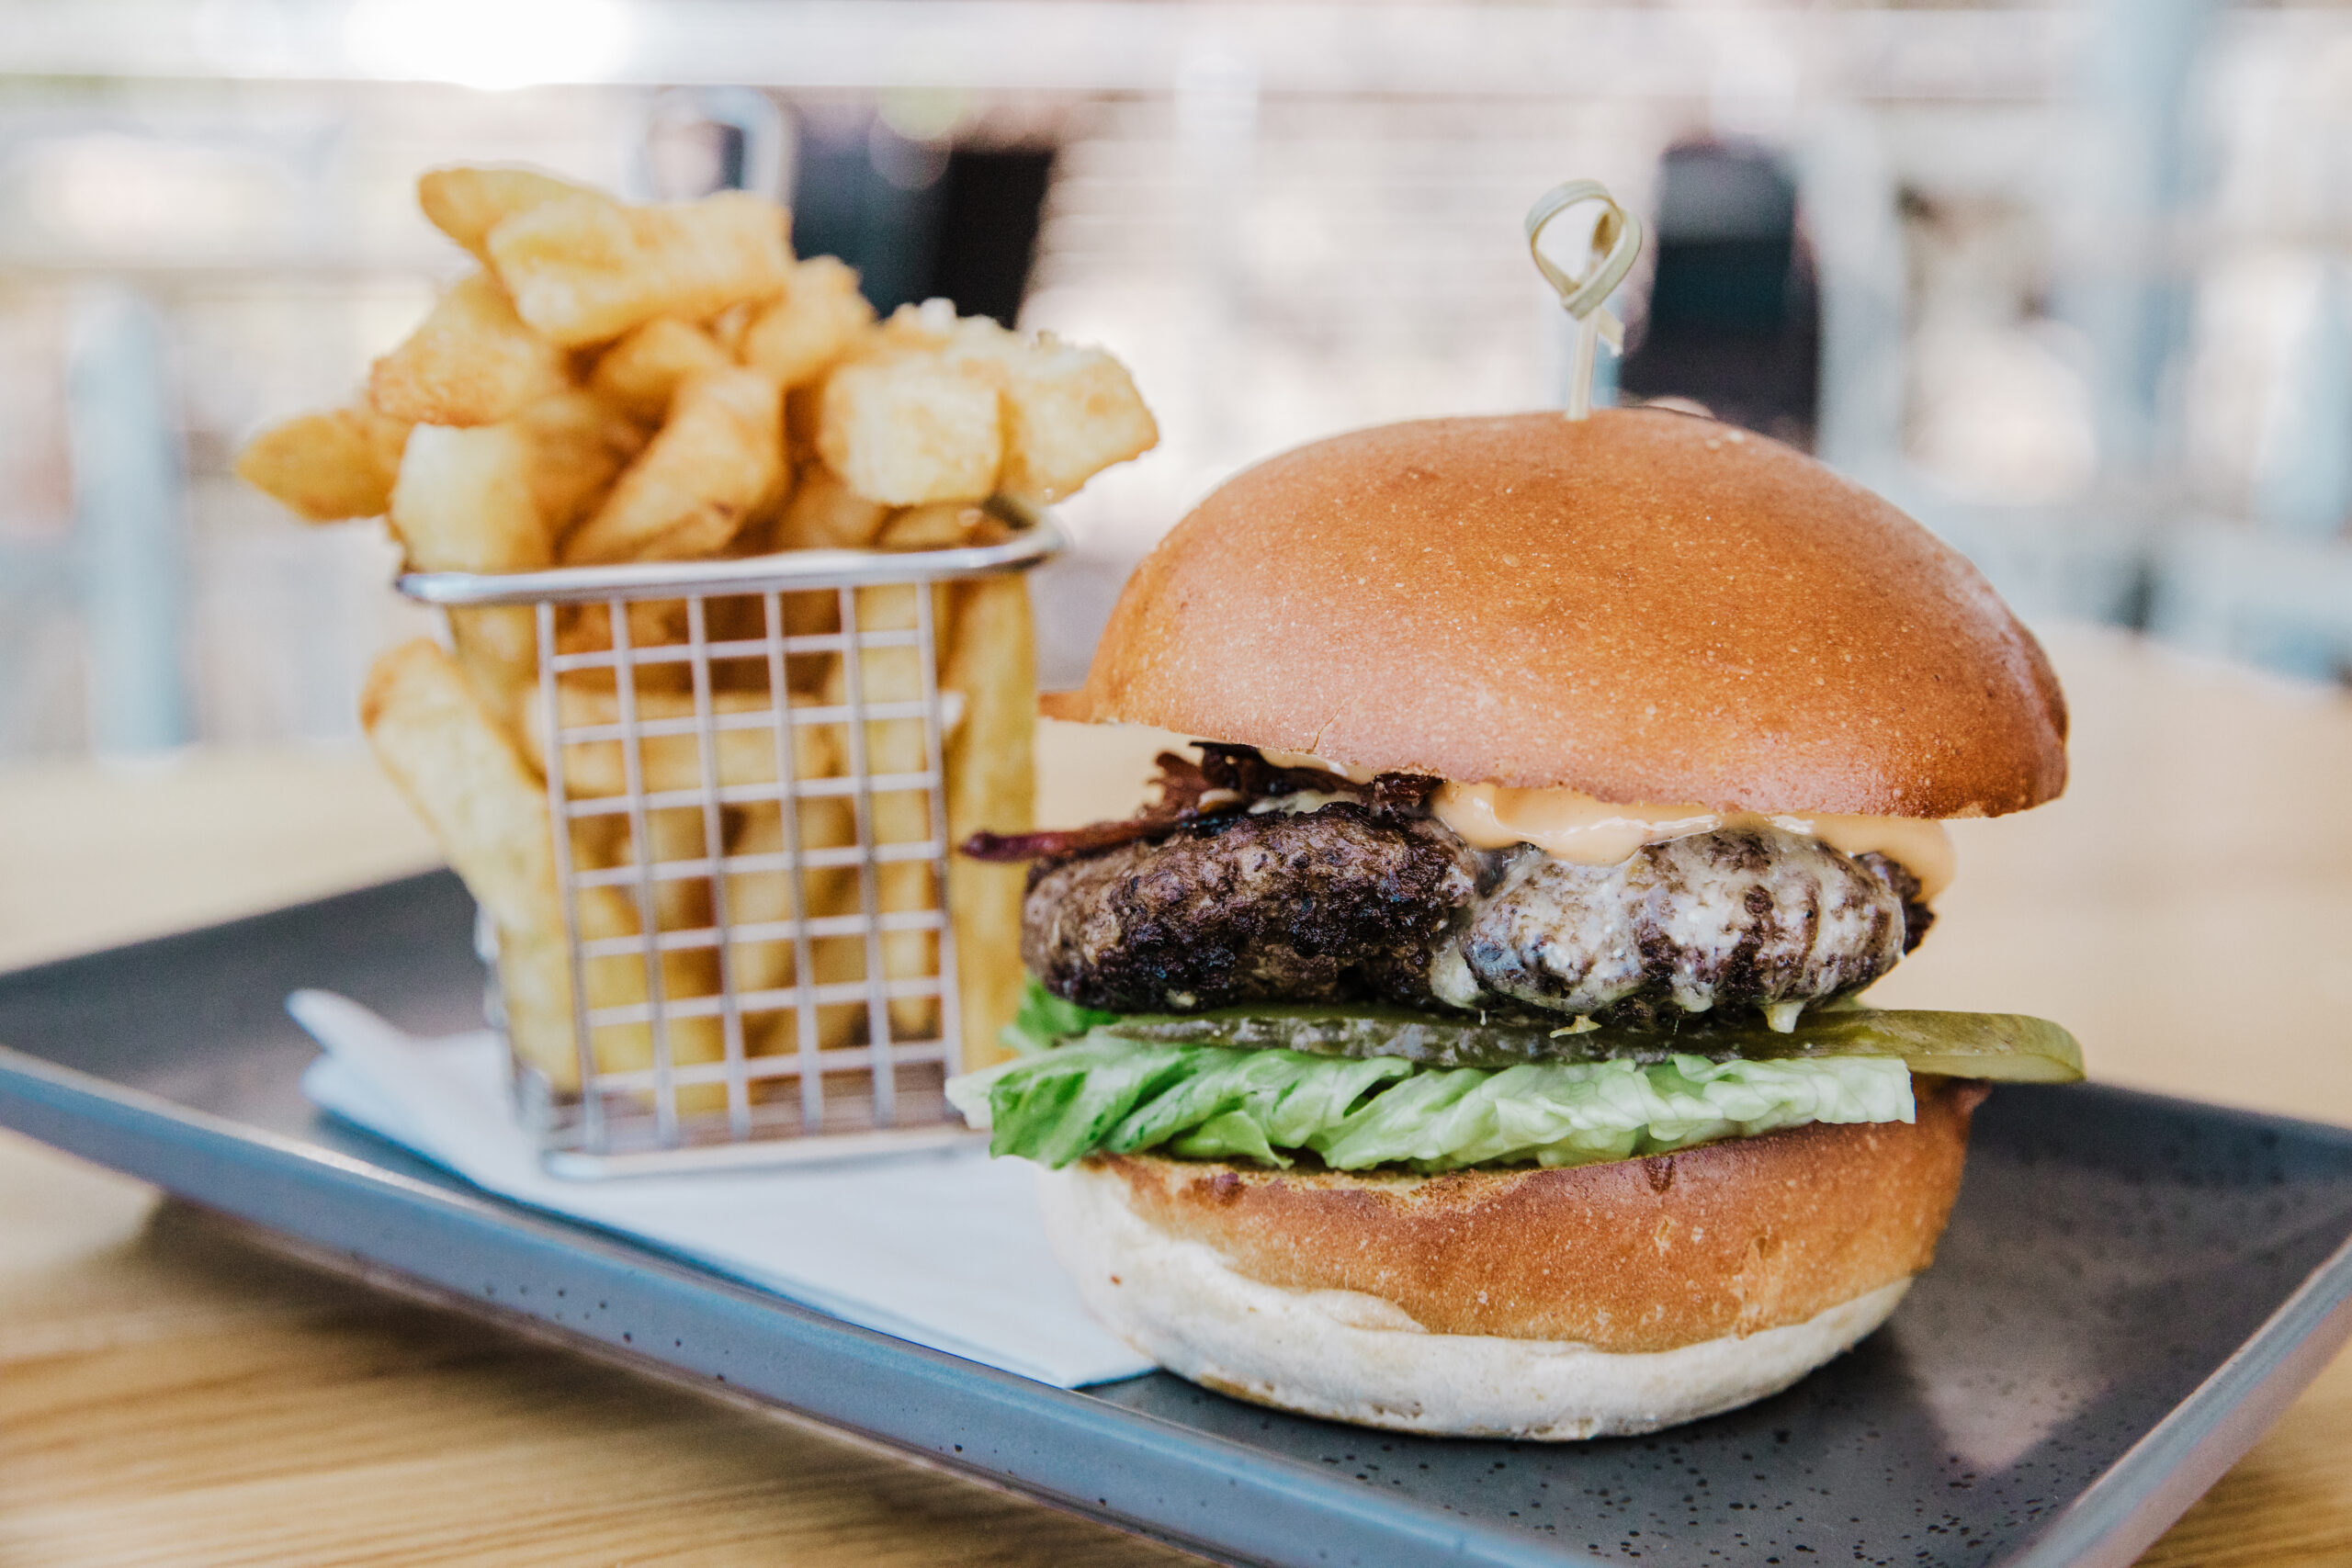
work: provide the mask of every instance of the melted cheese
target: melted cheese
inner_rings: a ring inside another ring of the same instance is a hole
[[[1616,864],[1648,844],[1724,829],[1768,827],[1812,837],[1849,856],[1878,852],[1903,865],[1920,880],[1923,898],[1932,897],[1951,883],[1955,867],[1953,850],[1942,822],[1928,819],[1818,814],[1771,815],[1716,811],[1702,806],[1653,806],[1610,803],[1570,789],[1521,789],[1448,783],[1432,801],[1432,814],[1474,847],[1492,849],[1530,842],[1555,858],[1583,864]]]
[[[1953,849],[1942,822],[1932,819],[1824,814],[1765,815],[1718,811],[1697,805],[1662,806],[1613,804],[1569,788],[1531,789],[1447,783],[1431,802],[1432,815],[1476,848],[1489,850],[1527,842],[1563,861],[1595,865],[1617,864],[1646,845],[1727,828],[1770,827],[1816,839],[1849,856],[1877,852],[1903,865],[1920,880],[1922,899],[1931,898],[1950,885],[1957,866]],[[1311,756],[1267,751],[1264,755],[1278,766],[1318,768],[1367,783],[1375,771],[1333,763]]]
[[[1920,899],[1928,901],[1950,886],[1956,874],[1956,852],[1944,823],[1937,819],[1825,814],[1804,816],[1774,816],[1768,820],[1785,830],[1809,834],[1845,854],[1881,853],[1909,870],[1921,883]]]
[[[1360,784],[1369,784],[1376,777],[1379,770],[1351,764],[1330,761],[1310,754],[1261,750],[1261,754],[1267,761],[1277,767],[1317,770],[1329,773]]]

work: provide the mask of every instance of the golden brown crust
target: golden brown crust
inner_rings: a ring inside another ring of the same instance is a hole
[[[1150,1156],[1094,1156],[1091,1168],[1124,1179],[1129,1208],[1157,1231],[1205,1244],[1243,1277],[1294,1290],[1357,1292],[1392,1303],[1430,1333],[1579,1342],[1610,1352],[1651,1352],[1797,1323],[1927,1268],[1958,1191],[1971,1113],[1984,1093],[1981,1086],[1920,1078],[1917,1122],[1805,1127],[1652,1157],[1557,1170],[1468,1171],[1427,1178],[1375,1173],[1280,1172]]]
[[[2064,699],[2041,649],[1969,563],[1884,501],[1784,446],[1711,421],[1654,410],[1617,410],[1576,423],[1554,413],[1427,421],[1374,428],[1307,446],[1245,471],[1208,497],[1137,570],[1118,604],[1070,717],[1140,723],[1362,765],[1520,786],[1570,786],[1612,801],[1937,818],[2005,814],[2055,797],[2065,783]]]

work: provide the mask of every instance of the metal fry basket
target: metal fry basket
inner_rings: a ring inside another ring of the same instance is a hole
[[[987,509],[1013,531],[1001,541],[931,551],[806,550],[762,557],[497,574],[407,573],[397,585],[408,597],[448,610],[462,658],[469,637],[536,649],[537,689],[518,691],[518,725],[544,770],[564,952],[546,967],[569,982],[569,1041],[526,1038],[525,998],[492,986],[490,1013],[513,1047],[518,1105],[553,1174],[594,1177],[802,1160],[947,1142],[966,1135],[941,1087],[963,1064],[955,936],[948,895],[947,748],[961,709],[939,681],[944,585],[1025,570],[1058,552],[1064,540],[1049,518],[1002,499]]]

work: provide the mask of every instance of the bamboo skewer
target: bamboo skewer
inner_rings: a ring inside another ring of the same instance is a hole
[[[1538,271],[1559,295],[1563,306],[1577,323],[1566,413],[1571,420],[1589,417],[1599,342],[1606,341],[1613,351],[1623,352],[1623,322],[1603,303],[1631,270],[1645,240],[1641,220],[1627,212],[1598,180],[1579,179],[1554,187],[1537,199],[1525,217],[1525,231],[1530,254]],[[1564,269],[1544,254],[1540,242],[1544,231],[1564,213],[1592,201],[1603,207],[1591,230],[1588,265],[1580,276]]]

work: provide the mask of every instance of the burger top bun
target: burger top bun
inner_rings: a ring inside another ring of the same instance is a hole
[[[1374,428],[1311,444],[1245,470],[1205,499],[1140,566],[1117,603],[1082,691],[1048,710],[1061,717],[1148,725],[1363,767],[1523,787],[1570,787],[1612,802],[1700,804],[1717,809],[1941,818],[2000,815],[2054,798],[2066,780],[2064,702],[2043,652],[1972,565],[1880,497],[1780,443],[1702,418],[1657,410],[1615,410],[1575,423],[1555,412],[1423,421]]]

